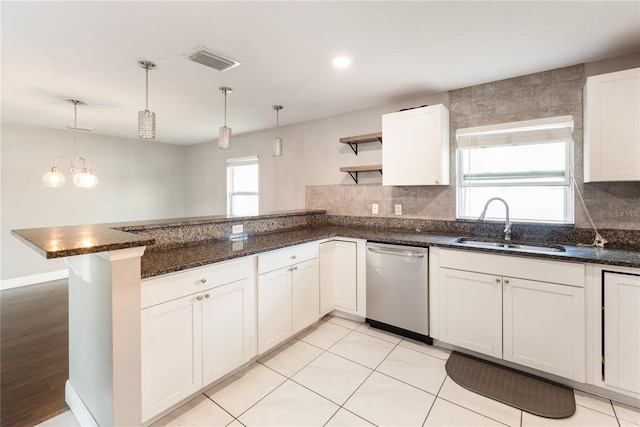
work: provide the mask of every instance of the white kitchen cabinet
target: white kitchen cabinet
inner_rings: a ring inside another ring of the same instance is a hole
[[[141,282],[142,309],[141,314],[142,398],[142,418],[146,421],[230,372],[248,362],[256,355],[255,310],[255,297],[253,273],[253,256],[201,268],[193,269],[148,280]],[[192,292],[197,288],[198,292],[183,295],[179,293]]]
[[[314,259],[293,265],[291,274],[292,303],[292,333],[294,334],[311,325],[319,319],[319,283],[318,260]]]
[[[434,105],[382,115],[382,153],[383,185],[398,186],[421,185],[449,185],[449,111],[442,104]]]
[[[141,326],[142,380],[142,416],[145,421],[202,388],[202,374],[201,303],[197,299],[197,293],[142,310]]]
[[[584,89],[584,182],[613,181],[640,181],[640,67],[606,74],[588,77]]]
[[[439,267],[438,282],[431,285],[438,287],[439,303],[439,339],[447,343],[578,381],[585,381],[585,271],[584,265],[538,259],[487,254],[469,251],[441,250],[439,252]]]
[[[585,371],[585,301],[584,288],[515,278],[503,277],[503,359],[574,380],[584,381]]]
[[[255,345],[256,336],[255,331],[255,300],[253,280],[246,278],[239,281],[205,291],[202,300],[202,332],[203,342],[202,346],[203,380],[203,387],[246,363],[256,354]]]
[[[634,393],[638,397],[640,393],[640,275],[624,274],[604,271],[604,381],[606,385]]]
[[[284,341],[292,335],[292,302],[290,272],[287,267],[262,274],[258,277],[258,353],[261,354],[280,343]]]
[[[320,244],[320,296],[321,314],[326,314],[335,310],[365,318],[366,314],[366,244],[365,240],[340,237]]]
[[[276,251],[258,256],[258,353],[262,354],[289,338],[295,333],[316,322],[320,318],[319,299],[318,243],[310,243]]]
[[[328,314],[335,308],[336,279],[336,262],[335,251],[336,241],[333,240],[325,242],[319,244],[319,267],[320,291],[319,295],[320,315],[322,316]]]
[[[441,302],[441,311],[444,315],[441,326],[441,340],[445,342],[502,359],[502,278],[497,276],[445,268],[441,268],[439,278]]]

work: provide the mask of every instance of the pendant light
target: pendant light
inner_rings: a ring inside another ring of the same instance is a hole
[[[92,174],[88,160],[82,157],[78,157],[73,160],[67,157],[59,157],[55,159],[54,164],[51,170],[43,175],[43,184],[47,187],[54,188],[63,186],[66,180],[64,175],[57,169],[57,162],[60,160],[67,160],[70,164],[70,171],[75,179],[73,179],[75,187],[91,189],[97,187],[98,181],[97,175]],[[74,148],[76,144],[77,120],[77,108],[78,104],[86,104],[78,99],[67,99],[74,104],[74,125],[73,129],[74,139]]]
[[[219,131],[218,148],[223,149],[229,149],[231,144],[232,129],[227,126],[226,115],[227,117],[227,94],[232,92],[232,89],[227,87],[220,87],[219,90],[223,93],[225,97],[224,110],[224,126],[220,127]]]
[[[154,139],[156,135],[156,118],[155,113],[150,111],[148,105],[148,71],[155,69],[156,65],[152,62],[143,60],[137,62],[139,66],[145,69],[146,77],[146,97],[145,110],[141,111],[138,111],[138,136],[142,139]]]
[[[273,105],[272,108],[276,110],[277,124],[277,131],[276,136],[273,140],[272,145],[272,155],[275,157],[281,157],[283,154],[283,140],[279,136],[279,111],[284,107],[281,105]]]

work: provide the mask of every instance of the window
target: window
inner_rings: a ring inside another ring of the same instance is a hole
[[[573,223],[573,201],[572,170],[573,146],[572,133],[573,123],[571,115],[551,118],[464,129],[456,131],[458,168],[457,179],[457,218],[477,219],[482,211],[487,200],[493,197],[501,197],[509,204],[511,221],[558,223]],[[504,205],[494,202],[488,208],[486,219],[505,220]]]
[[[258,214],[259,203],[258,168],[258,156],[250,156],[241,158],[227,159],[227,214],[231,216],[245,216]]]

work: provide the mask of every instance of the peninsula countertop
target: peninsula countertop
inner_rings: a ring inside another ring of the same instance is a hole
[[[314,225],[259,234],[252,234],[241,240],[215,239],[161,248],[154,247],[154,236],[124,231],[121,224],[82,225],[12,230],[13,234],[46,258],[59,258],[143,246],[149,246],[141,260],[141,278],[148,278],[245,256],[253,255],[302,243],[337,237],[353,238],[376,242],[423,247],[432,246],[514,256],[542,258],[570,262],[579,262],[640,268],[640,251],[635,250],[600,248],[562,244],[566,248],[566,252],[549,252],[531,251],[506,248],[484,248],[462,244],[456,241],[459,237],[473,237],[406,230],[350,225]],[[272,214],[276,217],[283,214]]]

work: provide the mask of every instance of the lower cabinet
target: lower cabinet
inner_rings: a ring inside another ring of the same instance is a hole
[[[202,323],[201,319],[202,305],[195,294],[142,310],[141,327],[142,344],[141,348],[142,360],[142,416],[145,421],[202,388]]]
[[[183,273],[143,282],[143,305],[164,288],[172,290],[182,287],[200,286],[202,290],[182,297],[143,308],[141,314],[142,396],[142,417],[144,422],[249,361],[256,355],[255,336],[255,298],[252,263],[234,262],[236,264],[215,266],[205,269],[198,269],[199,275],[194,275],[193,270]],[[244,277],[229,283],[219,284],[220,279],[237,279],[239,274]],[[146,292],[150,288],[157,288],[150,292]]]
[[[579,264],[557,263],[550,265],[548,261],[473,253],[463,254],[441,250],[439,284],[440,339],[445,342],[484,354],[578,381],[585,381],[585,312],[584,267]],[[481,271],[457,270],[457,266],[473,267]],[[487,273],[491,271],[510,273],[510,276]],[[553,278],[563,283],[553,283],[545,281]]]
[[[312,243],[276,251],[258,256],[258,354],[264,353],[289,338],[294,334],[316,322],[320,318],[319,303],[318,244]]]
[[[445,268],[440,268],[440,292],[444,306],[440,309],[444,316],[444,321],[441,326],[441,340],[445,342],[502,359],[502,278],[491,275]]]
[[[603,299],[603,328],[604,348],[602,376],[606,385],[634,393],[636,397],[640,397],[640,275],[618,273],[605,271],[604,276]]]
[[[563,377],[584,381],[585,371],[585,301],[584,288],[513,278],[503,278],[503,359]]]
[[[335,310],[366,317],[365,262],[366,240],[337,238],[320,244],[320,311],[323,315]]]

